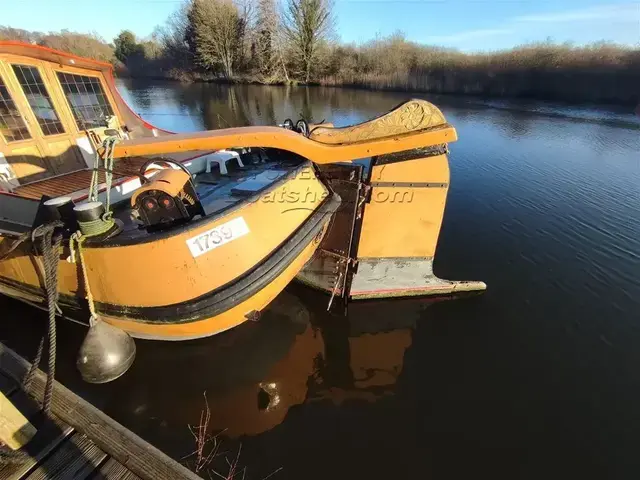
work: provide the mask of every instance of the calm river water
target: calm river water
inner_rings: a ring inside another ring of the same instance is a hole
[[[370,479],[423,478],[639,478],[640,470],[640,120],[630,111],[451,97],[427,97],[442,108],[448,120],[457,128],[460,140],[451,145],[451,188],[436,260],[436,273],[443,278],[485,280],[490,287],[483,296],[437,303],[417,299],[350,304],[347,317],[326,313],[327,297],[294,285],[282,294],[259,323],[248,324],[211,339],[182,343],[138,342],[138,357],[131,371],[114,383],[100,386],[82,384],[73,361],[83,334],[81,327],[66,323],[60,327],[59,379],[173,457],[187,463],[195,445],[188,426],[197,424],[207,396],[211,412],[210,433],[219,432],[220,454],[211,467],[223,475],[228,469],[224,460],[238,458],[248,480],[277,479],[365,478]],[[377,116],[409,97],[405,94],[340,89],[202,85],[119,81],[119,86],[128,103],[149,122],[170,130],[187,131],[251,124],[271,125],[288,117],[348,124]],[[0,306],[13,320],[1,324],[0,339],[30,357],[44,325],[42,315],[4,298]]]

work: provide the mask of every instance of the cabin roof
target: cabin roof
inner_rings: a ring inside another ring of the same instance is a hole
[[[12,54],[57,63],[61,65],[72,65],[76,67],[97,71],[112,72],[112,64],[82,57],[43,46],[16,41],[0,41],[0,53]]]

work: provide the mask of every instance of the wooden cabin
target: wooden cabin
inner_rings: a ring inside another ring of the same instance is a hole
[[[13,42],[0,42],[0,188],[7,190],[41,179],[92,167],[96,149],[105,137],[105,129],[117,129],[130,138],[136,138],[164,133],[145,122],[131,111],[116,90],[110,64],[63,53],[44,47]]]

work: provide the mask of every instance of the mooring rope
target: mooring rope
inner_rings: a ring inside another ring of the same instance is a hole
[[[62,234],[58,231],[54,236],[54,229],[64,226],[62,222],[56,221],[36,227],[33,231],[32,240],[40,239],[40,247],[42,252],[44,268],[44,283],[47,299],[49,319],[48,334],[42,336],[34,361],[23,381],[23,386],[26,390],[31,384],[34,375],[39,366],[44,348],[45,339],[48,338],[48,369],[43,404],[43,412],[50,417],[52,395],[55,373],[56,347],[56,307],[59,295],[57,278],[60,248],[62,240]]]
[[[47,333],[43,335],[39,343],[36,354],[28,371],[24,378],[21,386],[24,391],[28,390],[41,361],[46,339],[48,354],[48,368],[44,393],[42,411],[47,418],[51,418],[51,407],[55,377],[56,355],[57,351],[56,330],[56,312],[59,293],[57,277],[60,247],[62,242],[62,233],[54,231],[63,226],[63,222],[55,221],[35,228],[26,238],[20,237],[20,244],[30,238],[33,245],[39,244],[43,258],[44,270],[44,276],[43,280],[46,293],[48,310],[48,328]],[[28,455],[22,450],[15,451],[3,445],[0,449],[0,459],[5,462],[19,462],[24,460]],[[11,251],[18,247],[12,244]]]

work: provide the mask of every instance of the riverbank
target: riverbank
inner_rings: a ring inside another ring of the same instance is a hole
[[[525,99],[547,101],[557,101],[572,104],[614,104],[634,107],[640,104],[640,75],[622,79],[618,72],[560,71],[509,71],[495,74],[491,71],[438,69],[434,71],[383,76],[372,76],[350,81],[335,81],[331,78],[323,79],[321,85],[356,88],[378,91],[396,91],[439,94],[467,95],[495,99]]]
[[[187,83],[197,82],[275,85],[319,85],[358,88],[370,90],[481,96],[487,98],[520,98],[566,102],[576,104],[615,104],[636,107],[640,102],[640,50],[611,45],[596,45],[581,47],[547,44],[522,46],[506,51],[470,54],[423,46],[404,41],[382,40],[359,47],[341,46],[332,49],[324,65],[309,83],[302,82],[284,72],[266,77],[248,69],[230,78],[194,67],[177,68],[159,57],[152,59],[138,58],[127,66],[121,65],[118,71],[120,76],[130,76],[134,78],[158,78],[175,80]]]
[[[466,53],[417,45],[400,39],[386,39],[354,50],[357,60],[352,69],[342,68],[335,74],[324,77],[324,84],[435,93],[474,95],[497,98],[523,98],[581,103],[616,103],[636,106],[640,101],[640,50],[605,44],[596,44],[578,47],[545,43],[519,46],[509,50],[483,53]]]
[[[307,84],[302,82],[281,80],[266,82],[247,77],[230,79],[199,75],[193,76],[185,72],[179,74],[132,75],[124,72],[117,72],[117,78],[170,81],[187,84],[198,83],[228,85],[296,86],[321,86],[365,90],[369,91],[456,95],[475,97],[486,99],[521,99],[560,102],[571,105],[617,105],[631,107],[640,116],[640,76],[623,79],[614,72],[607,74],[599,74],[591,72],[534,72],[527,78],[525,73],[512,72],[497,75],[487,72],[451,71],[443,71],[408,75],[376,76],[348,81],[329,77]],[[624,82],[627,86],[621,90],[616,89],[617,82]],[[592,88],[593,84],[600,84],[600,87]]]
[[[138,42],[131,33],[127,49],[120,45],[120,51],[97,36],[66,31],[46,34],[15,29],[0,26],[0,40],[16,40],[33,43],[112,63],[120,77],[175,80],[185,83],[203,82],[275,85],[319,85],[362,88],[373,90],[482,96],[488,98],[522,98],[586,104],[615,104],[636,107],[640,102],[640,48],[602,43],[580,46],[547,42],[517,46],[509,50],[470,53],[412,42],[398,34],[357,45],[333,43],[324,44],[310,71],[309,81],[305,82],[293,52],[286,49],[276,55],[266,69],[255,49],[255,38],[247,38],[235,57],[232,77],[227,77],[215,64],[205,67],[184,41],[184,22],[179,22],[157,38]]]

